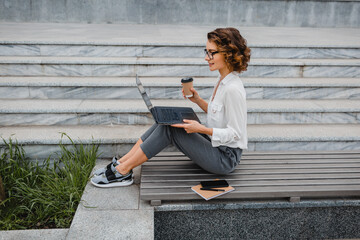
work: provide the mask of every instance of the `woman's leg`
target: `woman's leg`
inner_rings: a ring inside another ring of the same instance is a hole
[[[134,168],[140,165],[145,162],[153,156],[154,156],[163,149],[171,143],[171,138],[167,129],[171,127],[162,125],[155,124],[145,132],[138,141],[128,154],[124,155],[127,157],[119,160],[123,163],[115,167],[120,174],[125,175]],[[153,154],[150,158],[144,152],[141,146],[144,143],[146,143],[147,148],[152,150]]]
[[[157,125],[155,124],[147,130],[136,143],[129,152],[118,160],[118,162],[123,163],[127,161],[127,160],[133,156],[140,147],[140,146],[143,142],[144,141],[148,138],[155,129]]]
[[[140,165],[157,154],[170,144],[173,144],[193,161],[202,168],[210,172],[218,174],[226,174],[232,171],[239,162],[241,154],[236,154],[225,147],[212,147],[211,141],[210,141],[198,133],[188,134],[185,130],[165,125],[157,125],[155,124],[146,132],[145,137],[140,139],[144,139],[143,143],[140,143],[137,147],[132,149],[133,153],[128,155],[128,159],[121,164],[115,167],[121,174],[125,174],[135,167]]]
[[[189,134],[183,129],[164,125],[155,125],[157,126],[148,137],[139,147],[149,160],[171,143],[174,145],[194,162],[202,168],[210,172],[220,174],[226,174],[232,171],[238,163],[240,159],[239,154],[235,154],[225,147],[213,147],[211,141],[202,135],[197,133]]]
[[[131,171],[134,168],[142,164],[148,160],[148,159],[140,147],[134,153],[133,155],[132,155],[124,162],[123,163],[116,166],[116,169],[120,174],[125,175]]]
[[[177,148],[203,169],[209,172],[222,175],[225,175],[233,171],[238,164],[240,160],[240,156],[232,151],[231,149],[224,146],[218,147],[213,147],[210,139],[206,138],[202,135],[197,133],[190,134],[186,133],[183,129],[175,128],[171,128],[173,143]]]
[[[119,159],[118,162],[123,163],[127,161],[130,157],[134,155],[139,148],[141,146],[139,145],[143,143],[143,142],[140,138],[128,153]]]

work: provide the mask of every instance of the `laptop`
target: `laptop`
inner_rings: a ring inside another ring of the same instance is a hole
[[[197,116],[192,108],[188,107],[177,107],[157,106],[153,106],[148,95],[147,94],[140,80],[136,74],[136,83],[139,91],[147,107],[152,115],[154,119],[157,124],[166,125],[170,125],[179,123],[183,123],[183,119],[194,120],[200,122],[199,118]]]

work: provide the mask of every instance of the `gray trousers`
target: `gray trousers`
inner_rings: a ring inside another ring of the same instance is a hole
[[[224,146],[212,147],[211,140],[207,135],[196,133],[188,134],[184,129],[172,127],[167,125],[161,125],[155,124],[140,137],[143,142],[140,146],[148,159],[152,158],[170,144],[172,144],[178,148],[182,152],[203,169],[211,173],[225,175],[233,171],[240,161],[242,153],[242,149],[238,148],[232,148]]]

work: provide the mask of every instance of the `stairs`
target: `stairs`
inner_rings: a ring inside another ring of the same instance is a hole
[[[65,132],[75,141],[80,140],[85,143],[95,141],[101,143],[102,157],[110,157],[116,153],[124,154],[153,121],[136,88],[134,75],[138,74],[155,105],[190,106],[198,112],[201,120],[205,122],[205,115],[189,101],[183,99],[181,95],[180,80],[182,76],[192,76],[195,80],[194,84],[202,97],[206,99],[210,97],[217,73],[210,72],[206,63],[203,59],[201,42],[185,43],[172,41],[160,43],[132,43],[84,43],[80,42],[31,40],[19,42],[13,41],[2,41],[0,47],[0,136],[6,139],[11,136],[23,144],[26,151],[31,158],[44,158],[57,151],[57,145],[60,140],[61,132]],[[248,110],[249,151],[312,150],[354,150],[360,148],[360,45],[300,44],[291,40],[286,44],[268,44],[265,39],[252,45],[252,58],[248,70],[241,75],[247,92]],[[70,142],[64,138],[63,143]]]

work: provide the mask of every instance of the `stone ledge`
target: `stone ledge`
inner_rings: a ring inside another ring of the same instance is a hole
[[[2,33],[0,37],[0,43],[7,44],[61,44],[84,45],[125,45],[132,46],[136,45],[151,46],[204,46],[206,42],[206,33],[210,31],[214,30],[215,26],[183,25],[177,25],[175,29],[173,25],[163,25],[159,24],[155,25],[143,24],[89,24],[67,23],[19,23],[1,22],[0,29]],[[346,48],[360,48],[359,32],[359,28],[315,28],[293,27],[247,27],[243,26],[239,28],[242,34],[248,41],[250,47],[317,47]]]
[[[103,144],[112,144],[133,143],[151,126],[147,125],[133,125],[99,126],[86,125],[82,126],[38,126],[6,127],[0,127],[0,137],[7,139],[10,137],[17,139],[19,144],[34,145],[40,144],[55,145],[59,144],[61,133],[65,132],[72,138],[75,143],[80,141],[84,144],[87,144],[100,141]],[[320,142],[324,141],[328,142],[339,141],[360,141],[360,128],[358,124],[324,124],[320,126],[316,124],[301,125],[301,129],[298,124],[265,124],[263,125],[249,125],[248,130],[249,142],[270,142],[274,141],[283,142],[289,141],[290,142],[305,142],[309,141]],[[62,144],[70,144],[70,141],[64,136]]]
[[[0,87],[131,87],[136,88],[135,77],[52,77],[41,76],[31,77],[8,77],[0,77]],[[321,88],[325,88],[329,87],[334,88],[360,87],[360,78],[295,78],[282,78],[276,77],[270,78],[262,77],[254,78],[240,77],[245,87],[251,87],[268,88],[266,87],[279,88],[289,87],[294,88],[311,88],[316,87]],[[175,87],[180,89],[181,85],[179,84],[181,77],[140,77],[144,87]],[[216,83],[217,77],[196,77],[194,80],[194,87],[204,87],[213,88]]]
[[[141,167],[134,168],[134,176],[135,184],[127,187],[108,188],[106,189],[97,188],[88,183],[83,194],[81,202],[77,210],[68,235],[67,239],[71,240],[74,239],[133,239],[153,239],[154,231],[154,210],[145,203],[139,201],[139,189],[140,173]],[[105,160],[97,160],[96,166],[94,170],[104,167],[109,163],[109,159]]]
[[[0,109],[0,113],[30,113],[34,114],[39,113],[79,113],[102,113],[106,114],[111,113],[129,113],[148,114],[149,112],[142,99],[90,99],[85,100],[77,99],[6,99],[0,100],[1,104]],[[249,99],[247,102],[248,113],[324,113],[356,113],[360,112],[359,99],[348,100],[340,99],[332,100],[334,99],[304,99]],[[196,113],[204,113],[201,109],[191,102],[183,99],[163,99],[159,100],[152,100],[153,106],[173,106],[192,107]]]
[[[153,57],[149,58],[145,57],[82,57],[76,56],[72,57],[54,56],[0,56],[0,64],[32,64],[39,65],[37,64],[46,65],[87,65],[177,65],[206,66],[209,64],[202,58],[165,58]],[[252,59],[248,66],[349,66],[360,66],[360,59],[284,59],[258,58],[256,59]]]
[[[18,230],[4,231],[0,231],[0,240],[65,240],[68,233],[69,229],[43,229],[39,230]]]
[[[257,209],[280,208],[298,208],[327,207],[347,207],[351,206],[356,207],[360,207],[360,199],[353,199],[350,198],[346,199],[312,199],[302,200],[299,202],[290,202],[286,200],[252,200],[254,201],[246,200],[216,200],[212,202],[202,201],[193,201],[169,202],[165,201],[161,206],[154,207],[154,210],[158,212],[167,211],[177,211],[212,210],[227,210],[250,209]]]

